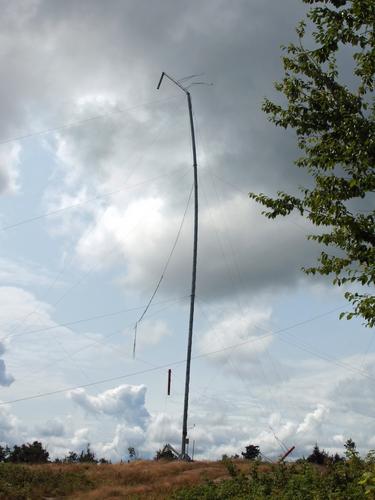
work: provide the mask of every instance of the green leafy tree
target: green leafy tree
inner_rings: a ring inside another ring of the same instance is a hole
[[[366,498],[373,499],[375,498],[375,473],[370,471],[368,471],[363,474],[360,481],[359,480],[359,484],[364,486]]]
[[[371,449],[373,450],[369,450],[366,456],[366,463],[368,464],[375,465],[375,450]]]
[[[301,187],[298,196],[279,191],[275,199],[264,194],[249,193],[251,197],[266,207],[264,214],[269,218],[288,215],[295,210],[324,231],[307,237],[325,246],[314,266],[303,270],[309,274],[331,275],[335,285],[351,284],[353,288],[345,293],[345,297],[352,303],[353,309],[339,316],[350,319],[354,316],[363,317],[366,326],[373,327],[375,323],[375,297],[372,291],[375,280],[375,217],[374,202],[375,180],[375,110],[373,97],[375,65],[375,0],[301,0],[307,4],[312,4],[306,19],[297,26],[298,43],[283,47],[286,54],[283,58],[284,80],[275,84],[276,89],[286,97],[286,106],[265,99],[263,109],[276,126],[295,130],[302,155],[295,163],[299,167],[307,170],[312,181],[310,187]],[[345,85],[338,60],[343,57],[350,60],[353,67],[352,81]]]

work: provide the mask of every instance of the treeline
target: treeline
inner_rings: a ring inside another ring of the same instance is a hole
[[[187,487],[175,492],[173,499],[178,500],[189,500],[206,499],[225,500],[229,499],[238,500],[246,498],[260,500],[267,500],[271,498],[286,500],[297,498],[307,500],[317,500],[334,499],[357,500],[366,498],[375,500],[375,450],[370,450],[365,456],[361,457],[353,440],[349,438],[344,445],[345,449],[343,455],[327,453],[316,444],[307,458],[301,458],[293,462],[268,463],[256,445],[249,445],[242,454],[243,459],[250,461],[248,469],[239,468],[239,462],[240,456],[237,454],[231,457],[224,455],[222,459],[231,478],[218,482],[207,482],[203,484]]]
[[[21,446],[15,445],[12,448],[7,445],[3,447],[0,444],[0,462],[38,464],[50,462],[49,456],[49,452],[43,447],[42,443],[38,441],[33,442],[20,445]],[[104,458],[97,458],[95,454],[91,449],[89,443],[85,449],[78,453],[71,450],[63,459],[56,458],[53,462],[58,463],[111,463]]]
[[[322,465],[326,465],[338,463],[347,460],[345,459],[359,458],[359,453],[357,449],[356,444],[350,437],[344,444],[345,451],[343,456],[337,453],[333,454],[330,454],[323,449],[320,449],[317,443],[315,445],[311,453],[306,458],[304,457],[296,460],[296,463],[302,463],[306,461],[313,464]],[[268,459],[262,453],[259,446],[251,444],[245,447],[245,451],[241,452],[242,458],[248,460],[257,460]],[[221,456],[223,461],[240,459],[240,455],[236,454],[229,457],[229,456],[225,454]],[[370,450],[369,454],[374,455],[374,450]]]
[[[97,457],[88,444],[85,449],[79,452],[71,451],[63,458],[58,458],[50,460],[49,453],[38,440],[33,442],[20,445],[14,445],[12,448],[8,446],[0,446],[0,462],[19,463],[28,463],[33,464],[53,462],[56,463],[111,463],[106,459]],[[357,452],[356,444],[352,439],[348,439],[344,445],[345,451],[343,457],[337,453],[332,455],[319,448],[318,444],[315,445],[310,455],[296,460],[296,464],[306,462],[321,465],[328,465],[337,463],[352,459],[360,459],[358,450]],[[261,452],[259,446],[250,443],[241,454],[243,459],[252,461],[266,458]],[[165,447],[161,450],[157,450],[154,460],[165,459],[173,460],[177,458],[170,450]],[[133,447],[128,447],[128,454],[129,457],[127,461],[136,460],[138,455]],[[236,454],[230,457],[226,455],[221,456],[223,461],[240,459],[240,455]],[[375,462],[375,451],[371,450],[369,454]]]

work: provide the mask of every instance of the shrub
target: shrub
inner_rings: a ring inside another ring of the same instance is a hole
[[[312,464],[307,462],[296,464],[275,464],[265,469],[256,463],[250,469],[248,477],[240,473],[228,480],[217,483],[209,482],[205,484],[183,489],[176,492],[172,498],[180,500],[268,500],[272,498],[280,500],[323,500],[330,499],[361,500],[365,498],[374,499],[374,476],[366,468],[371,467],[362,462],[359,469],[353,462],[345,461],[340,461],[325,468],[324,474]]]

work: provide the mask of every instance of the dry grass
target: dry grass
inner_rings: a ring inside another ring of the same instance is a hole
[[[0,464],[0,498],[22,500],[47,499],[56,499],[67,498],[81,500],[137,499],[147,498],[156,500],[169,498],[175,490],[185,487],[201,484],[208,480],[216,482],[229,477],[228,470],[222,462],[182,462],[176,461],[170,462],[162,461],[139,461],[121,464],[55,464],[33,465]],[[236,465],[238,469],[249,472],[249,464],[243,461],[238,461]]]
[[[74,494],[68,498],[80,500],[104,500],[124,498],[130,499],[145,498],[153,500],[164,499],[181,487],[195,485],[208,480],[221,480],[229,477],[226,467],[220,462],[196,462],[190,463],[180,462],[148,461],[138,461],[130,463],[94,466],[70,465],[65,467],[85,467],[85,474],[97,486],[89,491]],[[239,462],[238,469],[248,469],[248,464]]]
[[[349,461],[339,463],[326,468],[316,467],[307,463],[282,466],[252,463],[244,460],[236,460],[234,469],[229,462],[201,462],[187,463],[183,462],[141,461],[130,463],[110,465],[82,464],[61,464],[27,465],[7,463],[0,463],[0,499],[9,500],[55,500],[67,498],[81,500],[101,500],[118,499],[137,500],[148,499],[153,500],[168,499],[178,490],[197,486],[192,492],[181,494],[198,498],[209,494],[211,498],[244,498],[292,498],[301,490],[300,498],[325,498],[339,495],[340,498],[365,498],[365,490],[359,482],[364,472],[373,474],[372,464],[367,464],[363,461],[355,464]],[[231,481],[222,481],[229,478],[228,470],[238,477]],[[266,488],[268,496],[258,494]],[[208,486],[204,484],[208,479],[212,482]],[[250,477],[252,481],[247,481],[245,477]],[[237,476],[239,470],[244,474]]]

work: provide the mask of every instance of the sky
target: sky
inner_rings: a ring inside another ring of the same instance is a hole
[[[298,156],[295,133],[274,128],[260,108],[264,98],[278,99],[272,83],[282,77],[281,46],[295,40],[294,26],[306,13],[301,0],[219,0],[193,1],[69,0],[0,0],[1,15],[0,148],[0,443],[12,444],[40,439],[53,458],[91,446],[98,456],[117,461],[127,458],[128,447],[134,447],[139,457],[150,458],[167,442],[180,448],[193,238],[192,159],[187,104],[183,92],[166,80],[156,89],[162,70],[177,79],[200,75],[184,81],[185,86],[197,81],[209,84],[191,86],[197,141],[199,180],[199,230],[197,287],[189,409],[188,433],[196,458],[220,459],[223,454],[240,453],[249,443],[259,445],[265,456],[275,458],[294,444],[294,458],[308,454],[316,442],[328,451],[342,453],[345,440],[352,436],[362,453],[375,446],[374,381],[375,345],[372,332],[361,325],[361,320],[339,321],[339,313],[349,309],[341,291],[325,279],[306,277],[300,268],[313,264],[320,248],[304,236],[315,229],[296,214],[284,220],[269,221],[261,215],[261,208],[247,196],[249,191],[275,194],[279,189],[294,193],[310,179],[292,163]],[[133,358],[134,329],[164,272],[163,278],[151,305],[137,327],[137,344]],[[167,395],[167,369],[172,369],[171,395]]]

